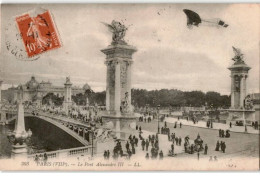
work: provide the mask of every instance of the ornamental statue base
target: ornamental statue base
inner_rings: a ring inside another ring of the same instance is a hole
[[[27,155],[27,145],[25,144],[20,145],[18,142],[16,145],[12,145],[12,149],[11,158],[15,159],[20,158],[25,158]]]
[[[133,112],[130,114],[122,114],[118,116],[118,113],[117,115],[113,114],[106,114],[102,115],[102,120],[105,127],[110,129],[114,132],[117,139],[125,140],[126,139],[130,136],[129,135],[136,131],[136,117]]]
[[[255,114],[255,110],[238,109],[229,109],[228,112],[228,117],[226,123],[229,124],[231,122],[235,123],[233,122],[238,121],[242,121],[243,123],[244,126],[246,122],[246,126],[247,125],[251,125],[253,121],[254,122],[256,121]]]

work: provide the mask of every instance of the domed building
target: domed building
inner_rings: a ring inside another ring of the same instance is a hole
[[[52,83],[48,81],[41,81],[40,83],[36,80],[35,76],[32,76],[30,80],[23,85],[18,85],[20,86],[13,88],[9,88],[8,90],[4,90],[10,92],[13,94],[13,102],[17,101],[18,97],[18,89],[22,89],[23,93],[23,98],[24,102],[30,102],[38,104],[41,104],[41,102],[44,96],[45,96],[49,93],[53,93],[55,95],[59,97],[64,97],[65,92],[65,88],[64,85],[60,86],[56,86],[52,85]],[[87,91],[89,90],[92,91],[90,86],[86,83],[82,88],[73,86],[71,87],[71,91],[72,95],[76,95],[81,93],[83,94]]]
[[[32,80],[29,80],[25,85],[27,90],[28,89],[33,90],[33,89],[37,89],[39,86],[39,84],[36,80],[34,76],[32,76],[31,79]]]
[[[86,91],[90,90],[91,91],[92,90],[90,86],[86,83],[85,85],[84,83],[83,90]]]

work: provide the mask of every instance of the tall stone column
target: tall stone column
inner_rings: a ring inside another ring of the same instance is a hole
[[[116,61],[118,62],[115,62],[115,109],[116,115],[120,115],[120,111],[121,99],[121,87],[120,72],[120,62]]]
[[[16,134],[23,135],[21,134],[26,132],[25,129],[24,114],[24,108],[22,102],[23,101],[19,101],[18,106],[18,117],[15,123],[15,128]]]
[[[244,85],[244,75],[241,75],[240,82],[240,108],[243,108],[244,106],[244,89],[243,91]]]
[[[127,73],[127,89],[129,97],[128,95],[128,101],[131,106],[131,90],[132,86],[131,88],[132,83],[131,85],[132,79],[131,80],[132,76],[131,73],[132,75],[132,62],[130,61],[128,62]]]
[[[109,62],[106,62],[107,67],[107,71],[106,86],[106,109],[109,113],[110,111],[110,90],[109,86],[110,86],[109,82],[110,80],[110,76],[109,71],[110,73],[109,68]]]
[[[2,85],[3,81],[0,80],[0,109],[1,107],[2,102],[1,97]]]
[[[66,114],[68,115],[69,107],[69,105],[70,107],[72,103],[72,99],[71,97],[72,93],[71,91],[72,83],[70,82],[70,78],[68,77],[67,76],[66,81],[64,85],[65,86],[64,99],[64,109]]]
[[[231,75],[231,108],[235,108],[235,80],[234,75]]]
[[[246,90],[246,79],[247,75],[243,75],[241,79],[240,92],[240,107],[244,107],[244,100],[246,96],[247,91]]]

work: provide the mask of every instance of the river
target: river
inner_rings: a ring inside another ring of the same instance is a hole
[[[33,134],[29,141],[27,141],[27,146],[28,152],[29,154],[48,151],[53,151],[61,149],[64,149],[78,147],[84,146],[71,136],[62,130],[46,121],[33,117],[26,117],[25,120],[25,126],[26,130],[31,129]],[[11,144],[8,139],[7,136],[8,132],[14,130],[14,124],[4,125],[0,125],[0,159],[6,158],[10,158],[11,156]]]

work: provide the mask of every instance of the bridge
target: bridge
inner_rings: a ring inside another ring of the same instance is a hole
[[[61,129],[70,135],[78,141],[85,146],[87,146],[92,145],[92,141],[94,141],[93,137],[94,133],[91,129],[91,128],[90,124],[85,122],[73,119],[63,115],[46,112],[38,111],[37,113],[33,113],[33,111],[27,110],[25,110],[25,112],[24,116],[28,118],[37,118],[48,122],[57,127]],[[4,109],[6,110],[2,110],[1,115],[2,113],[2,118],[0,119],[2,124],[8,124],[15,121],[17,117],[17,110],[12,110]]]

